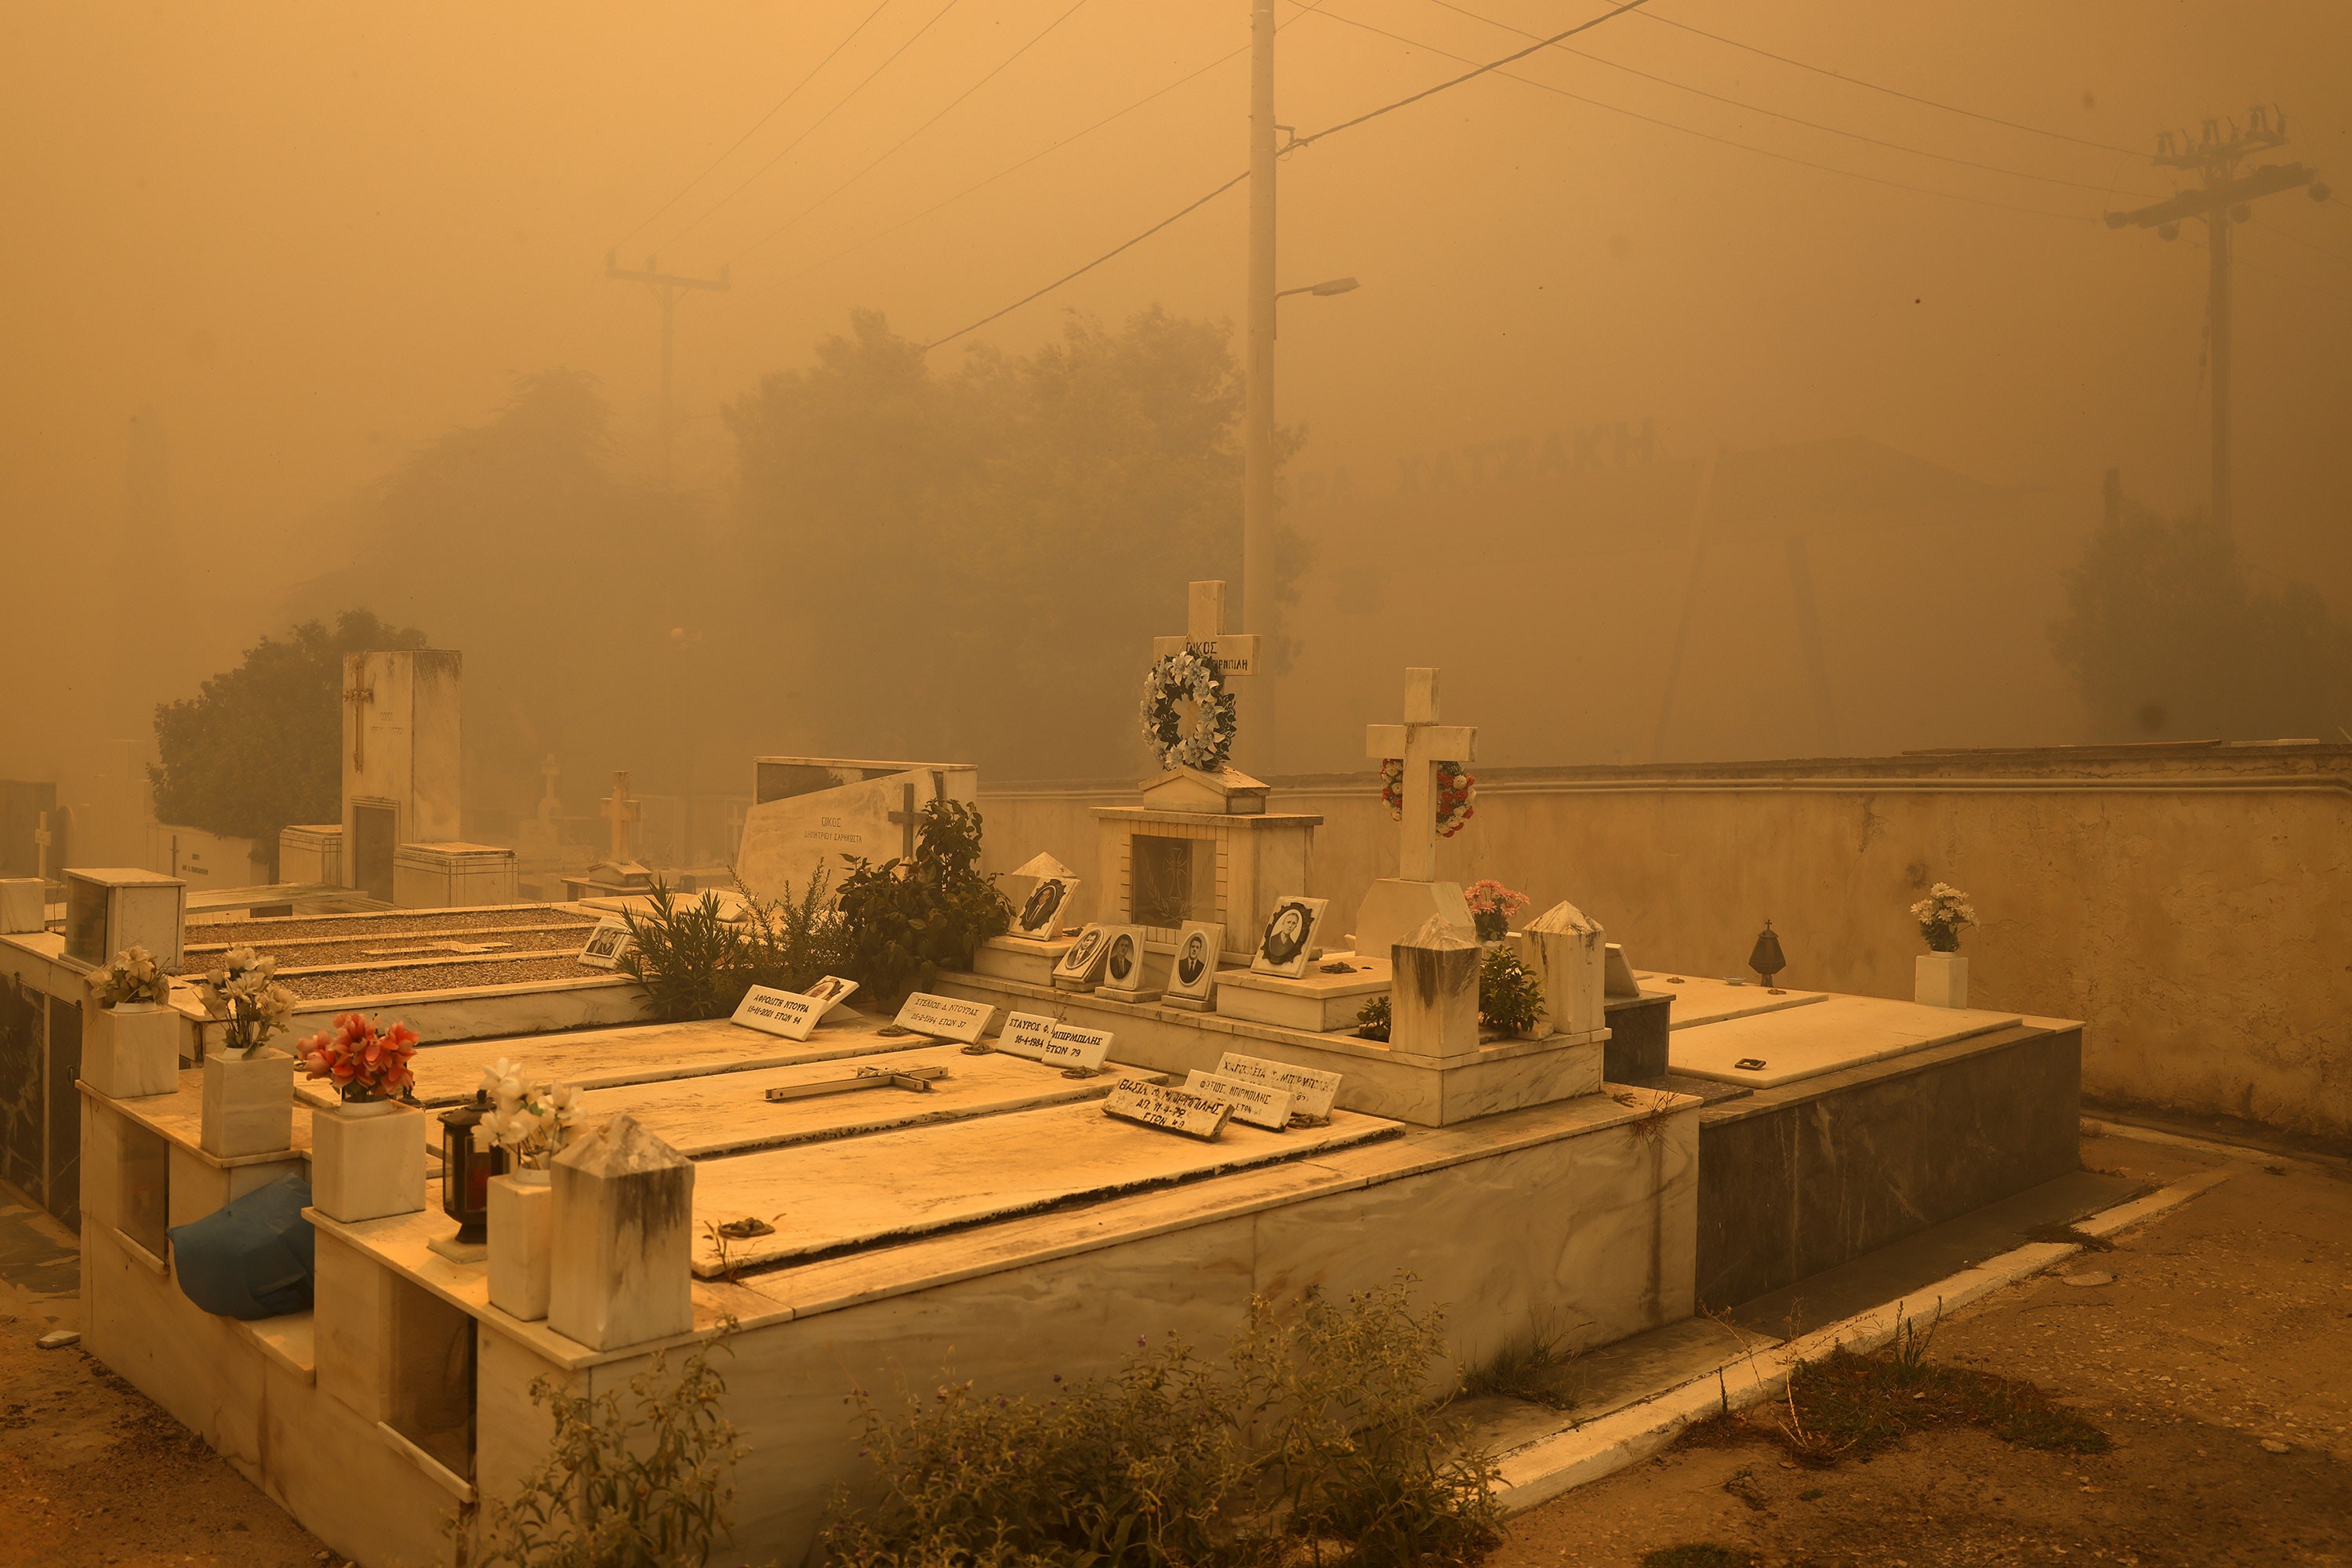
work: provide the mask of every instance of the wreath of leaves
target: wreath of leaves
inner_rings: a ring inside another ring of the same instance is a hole
[[[1140,715],[1145,739],[1164,769],[1186,767],[1218,772],[1228,760],[1237,725],[1237,702],[1225,685],[1223,663],[1212,656],[1199,654],[1188,648],[1167,654],[1155,662],[1146,678]],[[1185,725],[1178,704],[1186,699],[1198,703],[1198,712],[1191,727]]]
[[[1437,836],[1448,838],[1460,831],[1475,813],[1475,776],[1467,773],[1458,762],[1444,761],[1437,762],[1437,795],[1434,812]],[[1396,757],[1381,759],[1382,799],[1391,810],[1392,820],[1402,820],[1404,761]]]

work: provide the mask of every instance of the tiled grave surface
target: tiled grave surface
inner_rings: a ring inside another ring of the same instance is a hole
[[[1677,1026],[1670,1039],[1669,1060],[1673,1073],[1754,1088],[1777,1087],[2016,1025],[2019,1016],[1982,1011],[1945,1009],[1880,998],[1836,995],[1815,999],[1809,1005],[1728,1018],[1687,1028]]]

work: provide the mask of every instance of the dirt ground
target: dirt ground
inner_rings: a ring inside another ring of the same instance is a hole
[[[2088,1456],[2014,1448],[1979,1429],[1914,1434],[1899,1450],[1822,1469],[1800,1468],[1773,1443],[1676,1449],[1515,1519],[1491,1568],[1684,1568],[1765,1565],[2124,1564],[2352,1564],[2352,1172],[2298,1161],[2231,1161],[2136,1141],[2085,1139],[2084,1163],[2156,1184],[2225,1163],[2231,1177],[2180,1208],[2116,1238],[2114,1251],[2087,1254],[1958,1313],[1937,1329],[1930,1357],[2033,1383],[2107,1434],[2113,1451]]]
[[[2034,1383],[2101,1428],[2116,1447],[2091,1457],[2015,1448],[1978,1429],[1913,1435],[1901,1449],[1822,1469],[1798,1468],[1772,1444],[1679,1448],[1515,1519],[1490,1568],[1638,1568],[1652,1554],[1711,1545],[1724,1550],[1653,1558],[1663,1568],[1724,1568],[1738,1563],[1927,1568],[1932,1564],[2352,1564],[2352,1171],[2299,1161],[2230,1161],[2139,1142],[2086,1138],[2084,1162],[2155,1185],[2223,1163],[2231,1178],[2187,1205],[2081,1258],[1960,1312],[1937,1329],[1932,1357]],[[321,1545],[169,1416],[77,1349],[37,1350],[38,1335],[72,1319],[70,1258],[53,1226],[0,1203],[0,1566],[196,1563],[226,1568],[308,1568],[331,1560]]]

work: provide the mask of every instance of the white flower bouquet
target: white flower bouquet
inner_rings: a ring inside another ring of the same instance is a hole
[[[125,1005],[161,1004],[168,999],[170,981],[152,953],[142,946],[132,945],[120,952],[110,963],[93,969],[84,979],[97,1005],[109,1009]]]
[[[1939,880],[1930,890],[1927,897],[1915,903],[1910,909],[1931,952],[1954,953],[1958,949],[1960,931],[1976,923],[1976,912],[1967,894]]]
[[[276,959],[245,944],[226,951],[196,985],[209,1017],[226,1024],[219,1047],[221,1055],[245,1060],[267,1044],[269,1037],[289,1027],[297,1000],[291,989],[275,979]]]
[[[515,1169],[546,1170],[572,1133],[578,1112],[578,1088],[570,1085],[526,1084],[520,1065],[502,1058],[487,1068],[480,1087],[493,1103],[473,1131],[477,1148],[487,1152],[493,1144],[505,1148]]]

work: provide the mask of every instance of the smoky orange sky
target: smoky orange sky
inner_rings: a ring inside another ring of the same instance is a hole
[[[0,392],[0,520],[16,562],[74,563],[74,544],[121,515],[127,421],[152,405],[167,437],[184,602],[221,658],[272,626],[270,591],[332,564],[335,539],[314,520],[419,441],[493,410],[520,374],[562,363],[595,373],[617,411],[625,460],[649,467],[658,313],[646,289],[604,278],[605,254],[704,276],[729,266],[734,289],[680,305],[677,363],[681,480],[723,493],[732,463],[718,409],[866,306],[924,341],[965,325],[1132,235],[1245,166],[1247,0],[891,0],[796,97],[758,122],[876,4],[131,5],[13,5],[0,24],[9,239],[0,251],[9,370]],[[2204,247],[2093,220],[2174,186],[2146,157],[2158,130],[2282,104],[2298,158],[2352,193],[2352,7],[2320,0],[1982,0],[1891,6],[1855,0],[1658,0],[1552,52],[1305,150],[1281,165],[1281,283],[1357,276],[1359,292],[1283,304],[1279,416],[1309,428],[1301,468],[1379,469],[1393,453],[1512,430],[1651,416],[1667,452],[1862,434],[1996,485],[2082,489],[2110,465],[2152,503],[2188,505],[2204,488]],[[2352,203],[2287,195],[2238,230],[2238,523],[2253,560],[2352,607],[2345,426],[2352,388]],[[1286,0],[1278,8],[1278,115],[1304,134],[1429,84],[1603,9],[1595,0]],[[1246,205],[1238,189],[1067,288],[976,334],[1014,348],[1042,341],[1072,307],[1114,320],[1144,304],[1239,320]],[[2013,131],[1832,79],[1822,69],[2125,150],[2121,153]],[[101,585],[47,574],[9,588],[54,606]],[[17,615],[5,636],[16,660],[61,623]],[[1676,28],[1677,20],[1823,68],[1801,69]],[[1024,45],[1026,51],[928,127],[916,130]]]

